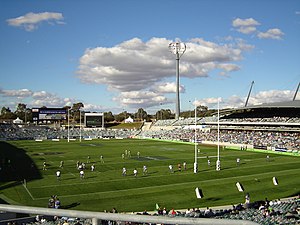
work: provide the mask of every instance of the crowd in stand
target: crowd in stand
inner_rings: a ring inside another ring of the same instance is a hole
[[[219,141],[223,143],[234,144],[248,145],[259,146],[265,146],[271,148],[284,148],[288,150],[300,150],[300,132],[280,132],[268,131],[230,130],[220,130],[219,137]],[[194,130],[188,129],[184,129],[176,128],[178,129],[168,130],[147,131],[143,133],[144,137],[160,139],[173,140],[184,140],[195,141],[195,134]],[[218,139],[217,130],[197,130],[196,135],[196,139],[198,142],[209,141],[217,143]]]
[[[200,218],[223,219],[246,220],[255,222],[261,225],[298,225],[300,221],[300,198],[298,197],[281,201],[280,199],[272,201],[266,199],[262,201],[242,203],[236,205],[221,207],[217,207],[213,209],[208,207],[204,209],[196,208],[191,208],[184,210],[178,210],[162,208],[157,208],[157,211],[152,212],[145,211],[133,214],[142,215],[174,217]],[[49,225],[85,225],[92,224],[91,219],[86,219],[62,217],[50,217],[36,216],[35,221],[33,222],[22,223],[22,224]],[[106,225],[125,225],[129,224],[133,225],[137,225],[141,224],[145,225],[148,223],[137,223],[121,221],[112,221],[102,220],[99,224]],[[115,207],[112,210],[103,212],[112,213],[119,213]],[[16,223],[10,222],[7,224],[18,224]]]
[[[68,137],[73,138],[77,138],[77,140],[80,136],[83,138],[87,138],[87,137],[95,139],[108,137],[121,138],[127,138],[136,135],[139,131],[134,130],[120,129],[87,129],[81,130],[78,128],[62,129],[52,128],[41,126],[32,126],[20,127],[14,124],[6,124],[0,123],[0,140],[23,140],[30,139],[28,140],[41,139],[63,139],[61,138],[67,139]]]
[[[40,126],[33,126],[19,127],[13,124],[0,124],[0,140],[33,139],[61,139],[74,138],[79,139],[79,137],[96,139],[108,137],[109,138],[125,138],[137,136],[142,137],[162,139],[173,140],[185,140],[192,141],[196,139],[198,141],[204,141],[217,142],[218,140],[217,129],[213,126],[206,126],[206,129],[197,129],[196,136],[194,130],[190,128],[186,129],[182,124],[186,125],[192,123],[192,118],[186,118],[188,119],[174,120],[158,120],[153,126],[159,127],[172,126],[172,129],[151,129],[143,131],[139,130],[115,129],[78,129],[74,128],[70,129],[56,129]],[[256,129],[254,126],[253,129],[220,129],[219,141],[224,143],[235,144],[259,146],[264,146],[270,148],[278,148],[282,149],[300,151],[300,132],[294,131],[277,131]],[[276,122],[288,121],[289,119],[282,117],[273,117],[271,122],[278,121]],[[214,116],[209,118],[203,118],[198,121],[213,121]],[[300,118],[292,118],[293,122],[300,123]],[[241,121],[247,121],[247,117],[243,119],[234,119]],[[269,119],[260,119],[261,121],[265,121]]]
[[[293,123],[300,123],[300,117],[285,117],[276,116],[272,117],[262,117],[264,118],[259,117],[255,118],[256,117],[232,118],[220,118],[220,122],[225,123],[243,123],[247,122],[254,123],[268,123],[272,124],[281,123],[288,123],[286,124]],[[201,124],[217,122],[219,117],[215,116],[210,116],[212,117],[204,117],[196,118],[192,117],[186,118],[181,118],[177,120],[173,119],[163,120],[159,120],[153,125],[156,126],[179,126],[190,125],[195,123],[195,118],[197,124]]]

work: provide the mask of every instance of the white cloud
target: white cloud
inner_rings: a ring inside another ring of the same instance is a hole
[[[165,82],[167,83],[163,83],[157,84],[157,85],[154,89],[155,92],[162,93],[176,93],[176,85],[173,81],[172,83],[170,82]],[[184,93],[185,91],[185,89],[183,85],[180,85],[179,87],[179,91],[180,93]]]
[[[38,28],[38,26],[41,22],[46,21],[51,22],[55,22],[58,24],[64,24],[64,22],[62,21],[64,18],[62,14],[62,13],[49,12],[37,13],[33,13],[31,12],[16,18],[7,19],[7,23],[11,26],[19,27],[23,28],[27,31],[32,31]]]
[[[32,95],[32,91],[31,91],[27,89],[22,89],[18,90],[2,90],[2,95],[3,93],[4,97],[15,97],[19,99],[28,97]]]
[[[249,104],[257,105],[258,104],[267,103],[280,102],[287,101],[291,101],[293,96],[293,95],[292,91],[288,90],[270,90],[268,91],[262,91],[253,96],[249,99]]]
[[[237,47],[243,51],[250,51],[254,49],[256,47],[253,45],[248,44],[245,40],[244,40],[240,38],[236,38],[236,43]]]
[[[86,83],[106,84],[109,90],[126,91],[151,89],[159,83],[170,77],[175,77],[175,56],[169,52],[168,45],[171,41],[164,38],[153,38],[146,42],[142,42],[139,38],[135,38],[110,48],[99,47],[92,49],[87,49],[84,54],[80,59],[80,63],[78,71],[78,76],[81,81]],[[205,41],[202,39],[193,39],[186,43],[187,47],[186,53],[181,57],[180,64],[180,76],[192,78],[199,77],[207,77],[210,71],[219,68],[218,64],[228,62],[238,61],[242,59],[242,50],[236,46],[224,45],[219,45],[215,43]]]
[[[125,93],[130,92],[154,92],[159,95],[163,93],[172,93],[175,89],[175,84],[166,80],[175,79],[176,69],[176,63],[175,56],[169,51],[168,46],[173,41],[163,38],[153,38],[145,42],[138,38],[134,38],[109,48],[101,47],[91,48],[86,50],[80,59],[80,63],[77,71],[78,77],[83,83],[106,85],[109,91],[121,92]],[[184,77],[192,79],[199,77],[208,77],[213,70],[220,70],[227,74],[240,69],[235,63],[243,59],[242,53],[250,48],[245,41],[241,41],[234,40],[232,43],[222,44],[206,41],[200,38],[195,38],[186,42],[186,51],[180,60],[180,78]],[[139,104],[142,106],[145,102],[120,94],[118,97],[113,99],[122,104],[135,105]],[[182,85],[179,90],[184,93],[185,89]],[[148,102],[147,105],[152,105]]]
[[[225,64],[220,64],[219,63],[218,68],[222,69],[226,72],[229,72],[236,71],[240,70],[240,67],[234,64],[233,64],[223,63]]]
[[[265,32],[260,32],[262,31],[257,30],[257,26],[261,25],[259,22],[252,18],[244,19],[236,18],[238,19],[233,20],[232,25],[238,32],[245,34],[255,34],[258,38],[263,39],[274,39],[278,40],[282,39],[282,38],[284,34],[280,29],[276,28],[270,29]]]
[[[219,97],[210,97],[212,98],[208,98],[197,100],[196,99],[193,103],[193,105],[202,106],[207,106],[209,108],[217,108],[218,100],[220,105],[223,101],[223,99]]]
[[[240,32],[244,34],[250,34],[256,32],[257,28],[256,30],[256,27],[248,26],[246,27],[241,27],[237,30]]]
[[[275,28],[273,29],[269,29],[268,31],[264,32],[260,32],[256,35],[261,39],[272,39],[281,40],[283,35],[285,34],[280,30],[281,29]]]
[[[260,23],[254,19],[253,18],[243,19],[237,18],[232,21],[232,26],[236,28],[238,32],[245,33],[243,34],[248,34],[256,32],[256,27],[260,25]]]
[[[243,19],[238,18],[234,20],[233,19],[232,25],[235,27],[240,27],[244,26],[242,27],[251,26],[256,26],[260,25],[260,23],[254,19],[253,18]]]
[[[103,106],[99,105],[90,104],[74,98],[64,97],[57,96],[56,94],[50,93],[46,91],[33,91],[28,89],[12,90],[4,90],[0,88],[0,94],[1,100],[0,105],[14,109],[20,102],[26,104],[28,108],[41,107],[45,106],[48,107],[56,107],[60,108],[66,106],[71,106],[75,103],[82,102],[84,105],[84,111],[104,111],[105,108]]]
[[[162,103],[165,103],[170,102],[166,97],[157,93],[150,91],[132,91],[130,92],[123,92],[119,94],[120,95],[113,99],[116,101],[120,101],[120,102],[122,106],[126,106],[130,108],[139,108],[141,107],[146,108],[158,105]]]
[[[261,91],[255,94],[251,95],[248,102],[248,106],[255,105],[259,105],[265,103],[283,102],[292,100],[293,95],[292,91],[288,90],[271,90],[267,91]],[[246,97],[236,96],[238,95],[234,95],[227,98],[219,98],[220,109],[221,108],[235,108],[244,107],[246,101]],[[216,97],[211,97],[213,98],[208,98],[196,100],[196,102],[193,102],[193,105],[200,105],[207,106],[208,108],[212,108],[215,109],[219,106],[217,106],[218,102],[218,98]]]
[[[37,91],[39,92],[34,92],[32,95],[33,98],[36,99],[44,99],[50,96],[51,97],[53,96],[45,91]]]
[[[105,111],[103,106],[91,104],[89,103],[83,103],[84,107],[83,110],[86,111],[97,112],[101,112]]]

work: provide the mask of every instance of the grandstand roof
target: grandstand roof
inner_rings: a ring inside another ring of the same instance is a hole
[[[286,111],[286,110],[290,109],[290,111],[299,111],[300,109],[300,100],[296,100],[292,101],[279,102],[271,103],[265,103],[257,105],[252,105],[245,107],[229,109],[225,109],[220,111],[221,114],[230,114],[239,111],[246,111],[250,110],[261,111],[264,109],[269,109],[269,110],[273,109],[282,110]]]
[[[292,101],[280,102],[270,103],[266,103],[258,105],[254,105],[240,108],[238,109],[244,109],[261,108],[300,108],[300,100],[296,100]]]

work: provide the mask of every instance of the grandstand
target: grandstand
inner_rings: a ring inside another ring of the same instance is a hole
[[[249,147],[254,148],[277,151],[286,152],[299,153],[300,147],[300,100],[268,104],[263,104],[259,106],[244,107],[232,110],[221,110],[221,115],[219,121],[217,116],[206,117],[202,118],[196,118],[196,125],[195,118],[190,118],[180,119],[176,121],[172,120],[160,120],[155,123],[151,129],[140,134],[144,137],[151,138],[178,140],[186,140],[193,141],[195,124],[197,128],[196,139],[204,143],[216,144],[216,139],[217,125],[220,124],[220,141],[222,145],[229,146],[236,146],[249,145]]]

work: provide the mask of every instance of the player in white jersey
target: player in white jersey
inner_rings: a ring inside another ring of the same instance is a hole
[[[59,170],[56,171],[57,180],[60,180],[61,175],[61,171]]]
[[[125,176],[126,176],[126,171],[127,171],[125,167],[123,167],[122,171],[122,175]]]
[[[147,166],[145,164],[143,167],[143,175],[147,175],[148,171],[147,170]]]
[[[237,158],[236,161],[237,166],[239,166],[240,162],[240,158]]]
[[[80,172],[80,179],[84,179],[85,178],[84,171],[82,169]]]
[[[169,168],[169,170],[172,174],[174,171],[173,172],[173,167],[170,163]]]
[[[138,172],[136,168],[135,168],[133,172],[134,173],[134,177],[137,177]]]

